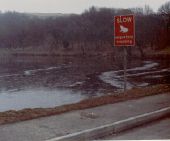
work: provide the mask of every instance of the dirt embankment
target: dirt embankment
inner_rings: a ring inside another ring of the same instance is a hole
[[[26,109],[18,111],[13,111],[1,112],[0,115],[0,124],[5,124],[9,123],[16,122],[33,119],[37,118],[42,117],[60,114],[63,113],[75,110],[80,110],[88,108],[90,108],[103,105],[106,104],[111,104],[128,100],[135,99],[143,97],[148,96],[159,94],[167,92],[170,92],[170,85],[164,85],[160,84],[162,85],[157,85],[144,88],[136,88],[129,90],[125,93],[114,93],[110,95],[103,96],[85,100],[81,101],[78,103],[66,105],[61,106],[53,108],[46,108]]]

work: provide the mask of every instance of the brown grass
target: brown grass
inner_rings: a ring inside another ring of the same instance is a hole
[[[170,85],[166,85],[160,84],[161,85],[157,85],[144,88],[136,88],[126,91],[126,93],[114,93],[111,95],[109,95],[93,98],[81,101],[78,103],[60,106],[53,108],[44,108],[26,109],[18,111],[13,111],[13,110],[5,112],[1,112],[0,115],[0,124],[4,124],[16,122],[33,119],[37,118],[42,117],[60,114],[63,113],[76,110],[80,110],[90,108],[107,104],[111,104],[128,100],[135,99],[143,97],[148,96],[159,94],[167,92],[170,92]]]

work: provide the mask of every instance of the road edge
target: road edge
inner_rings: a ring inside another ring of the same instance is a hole
[[[110,134],[122,132],[122,131],[126,130],[151,122],[160,118],[162,118],[169,114],[170,114],[170,107],[165,107],[167,108],[163,108],[156,111],[146,113],[136,116],[128,118],[124,120],[122,120],[101,126],[95,128],[89,129],[74,133],[63,136],[50,139],[44,141],[63,141],[88,140],[93,140],[97,138],[105,136]]]

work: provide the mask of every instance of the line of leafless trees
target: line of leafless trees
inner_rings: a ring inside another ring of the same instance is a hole
[[[121,9],[98,8],[92,7],[81,14],[80,15],[74,14],[44,18],[36,16],[32,16],[28,14],[24,14],[13,12],[0,13],[0,48],[20,48],[35,47],[37,46],[51,50],[56,50],[59,48],[68,48],[72,49],[76,46],[83,50],[89,46],[93,46],[96,50],[100,50],[102,48],[106,46],[113,46],[113,33],[114,29],[113,24],[113,20],[115,15],[126,14],[135,14],[136,18],[136,45],[140,47],[145,48],[149,47],[153,49],[161,49],[165,47],[170,44],[170,2],[167,2],[159,8],[158,12],[155,14],[149,6],[145,6],[145,8]]]

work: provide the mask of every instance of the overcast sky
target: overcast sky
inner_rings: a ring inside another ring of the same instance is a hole
[[[151,8],[155,11],[164,3],[170,0],[0,0],[0,10],[4,12],[5,11],[12,11],[25,12],[51,13],[81,13],[86,9],[87,9],[92,6],[102,7],[117,8],[125,8],[140,7],[144,7],[144,5],[150,5]]]

